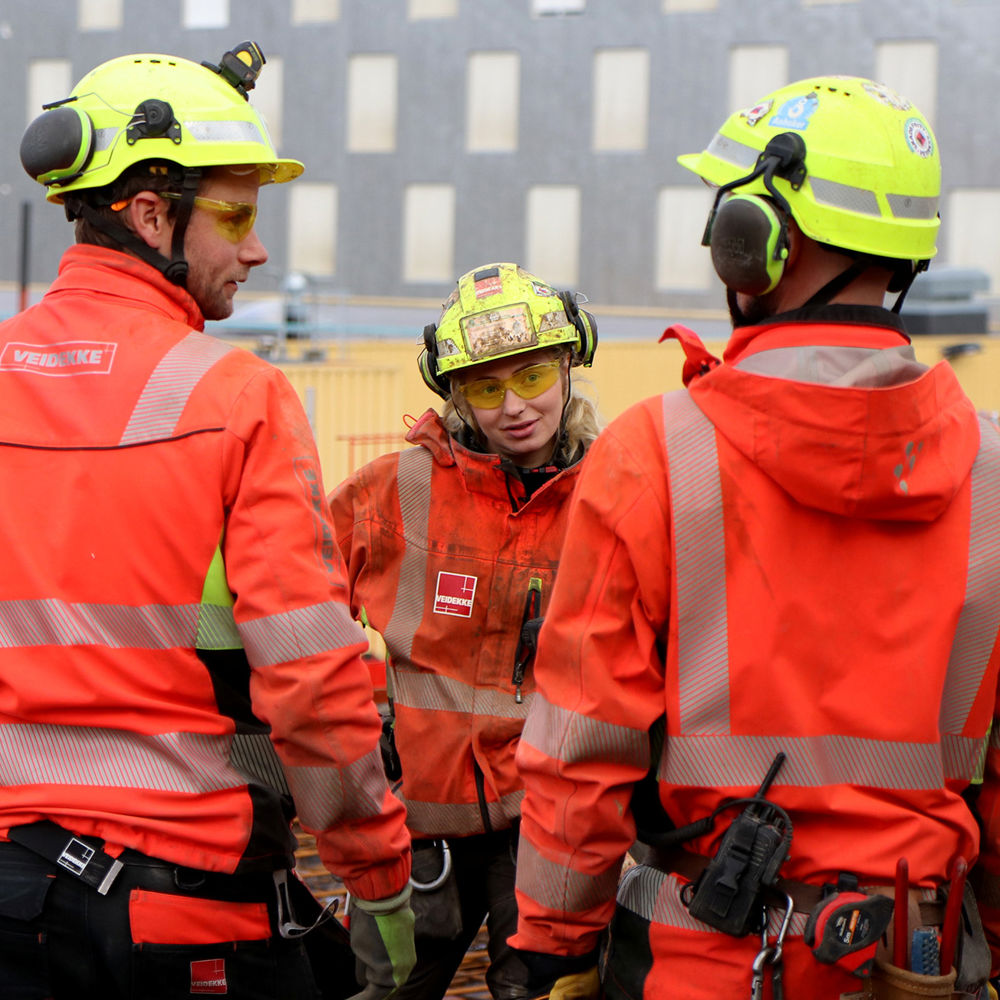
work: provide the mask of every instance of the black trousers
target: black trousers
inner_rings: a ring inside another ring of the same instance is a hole
[[[0,842],[0,1000],[156,1000],[214,994],[237,1000],[317,1000],[319,995],[302,940],[285,940],[276,933],[276,906],[272,876],[228,876],[205,873],[201,880],[188,869],[176,869],[160,863],[127,864],[105,896],[18,844]]]
[[[457,899],[458,915],[453,925],[458,934],[449,940],[435,936],[435,931],[451,922],[446,914],[437,913],[414,893],[411,900],[416,916],[415,932],[417,963],[407,982],[393,995],[393,1000],[438,1000],[444,996],[470,945],[486,919],[490,962],[486,974],[486,982],[494,1000],[519,1000],[533,996],[527,989],[528,971],[514,950],[507,945],[507,938],[515,933],[517,925],[517,909],[514,891],[517,843],[516,832],[508,830],[498,832],[449,840]],[[356,908],[351,908],[351,936],[378,932],[371,917]],[[421,841],[415,841],[415,873]]]

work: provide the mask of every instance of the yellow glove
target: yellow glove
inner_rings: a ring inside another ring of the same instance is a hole
[[[584,971],[560,977],[553,986],[548,996],[550,1000],[600,1000],[601,989],[598,970],[596,966]]]

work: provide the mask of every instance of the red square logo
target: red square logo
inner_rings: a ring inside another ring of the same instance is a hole
[[[190,963],[191,975],[190,994],[228,994],[228,988],[225,970],[225,960],[221,958],[195,961]]]
[[[441,571],[438,575],[433,611],[438,614],[454,615],[468,618],[472,616],[474,599],[477,583],[477,577]]]

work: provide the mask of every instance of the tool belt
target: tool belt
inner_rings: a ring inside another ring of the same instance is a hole
[[[678,874],[691,882],[695,881],[708,864],[710,859],[679,847],[665,850],[646,847],[648,854],[645,862],[665,872]],[[823,887],[779,876],[773,887],[773,904],[783,908],[786,894],[793,902],[793,912],[809,915],[823,899]],[[926,926],[940,926],[943,921],[944,902],[922,898],[925,890],[910,889],[910,901],[919,908],[921,923]]]
[[[127,848],[116,858],[107,853],[100,838],[76,835],[51,821],[39,821],[31,824],[10,828],[7,833],[9,840],[40,856],[71,876],[83,882],[102,895],[106,895],[126,869],[144,888],[235,901],[266,901],[275,895],[275,872],[230,874],[194,869],[153,858]]]

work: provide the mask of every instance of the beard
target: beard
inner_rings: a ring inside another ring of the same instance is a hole
[[[740,307],[737,294],[734,290],[727,288],[726,299],[733,328],[760,324],[775,314],[770,305],[768,295],[751,297],[745,309]]]

